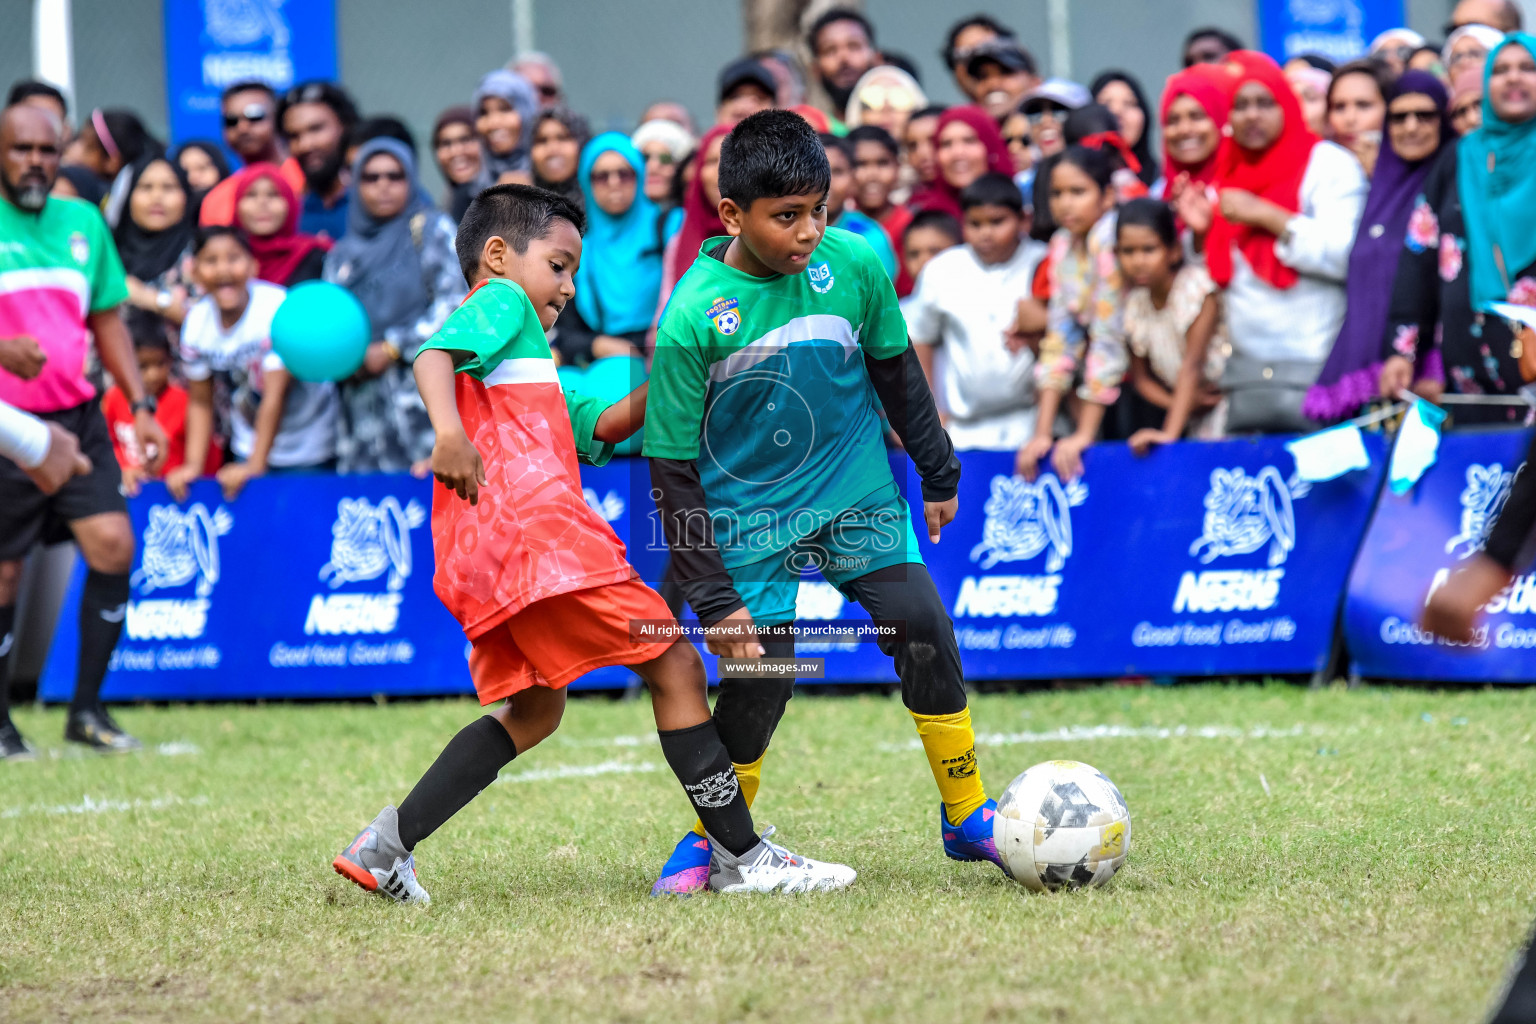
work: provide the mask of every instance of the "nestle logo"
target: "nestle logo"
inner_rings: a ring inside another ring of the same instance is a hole
[[[402,594],[395,592],[378,594],[347,594],[313,595],[303,631],[308,635],[335,635],[380,634],[393,631],[398,623]]]
[[[1053,574],[1042,576],[1005,575],[964,578],[952,612],[956,617],[1043,616],[1055,614],[1062,576]]]
[[[1262,610],[1272,608],[1278,599],[1280,583],[1285,570],[1277,568],[1264,570],[1234,570],[1186,572],[1182,575],[1173,607],[1174,612],[1218,612]]]

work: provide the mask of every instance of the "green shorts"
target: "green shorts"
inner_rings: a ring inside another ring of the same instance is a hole
[[[795,620],[797,597],[802,576],[814,570],[840,590],[847,582],[888,566],[912,563],[923,564],[906,499],[892,485],[861,501],[787,549],[758,560],[728,569],[733,585],[756,623],[780,623]]]

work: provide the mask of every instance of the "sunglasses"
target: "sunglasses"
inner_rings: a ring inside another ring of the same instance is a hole
[[[669,166],[675,163],[674,155],[669,151],[665,150],[659,150],[645,155],[645,159],[648,163],[654,161],[664,166]]]
[[[1032,142],[1031,136],[1027,133],[1003,135],[1005,143],[1012,145],[1029,146]]]
[[[386,171],[384,172],[365,172],[360,175],[360,179],[363,184],[375,184],[381,181],[396,183],[404,182],[408,176],[402,171]]]
[[[270,113],[266,107],[260,104],[250,104],[237,114],[233,115],[224,115],[223,120],[224,128],[234,128],[243,120],[254,124],[264,121]]]
[[[1026,119],[1032,124],[1038,124],[1048,115],[1055,120],[1060,120],[1062,115],[1068,110],[1064,107],[1048,101],[1043,103],[1039,109],[1025,114]]]
[[[890,109],[905,112],[910,112],[916,109],[917,104],[914,96],[907,90],[899,86],[888,86],[875,83],[871,83],[858,92],[857,99],[862,106],[871,110]]]
[[[537,86],[537,90],[541,96],[546,99],[556,99],[560,97],[561,91],[559,87],[551,84],[542,84]]]
[[[1438,124],[1440,120],[1440,114],[1436,111],[1407,110],[1409,111],[1389,112],[1388,117],[1389,123],[1394,126],[1402,126],[1407,124],[1411,118],[1417,123],[1429,125]]]
[[[594,172],[591,176],[592,184],[621,185],[632,183],[636,180],[636,175],[632,168],[599,172]]]

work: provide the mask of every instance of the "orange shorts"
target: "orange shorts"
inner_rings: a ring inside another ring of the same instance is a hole
[[[635,640],[630,633],[633,620],[674,621],[665,600],[636,577],[622,582],[562,594],[532,603],[474,641],[469,658],[470,673],[481,705],[488,705],[535,685],[560,688],[583,674],[604,666],[638,664],[661,656],[674,640]]]

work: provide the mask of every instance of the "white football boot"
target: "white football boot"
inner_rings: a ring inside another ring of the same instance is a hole
[[[712,848],[708,882],[710,890],[726,893],[794,893],[837,890],[850,886],[857,877],[855,870],[845,865],[817,861],[795,854],[770,840],[775,830],[772,826],[764,830],[758,844],[738,857],[710,839]]]

